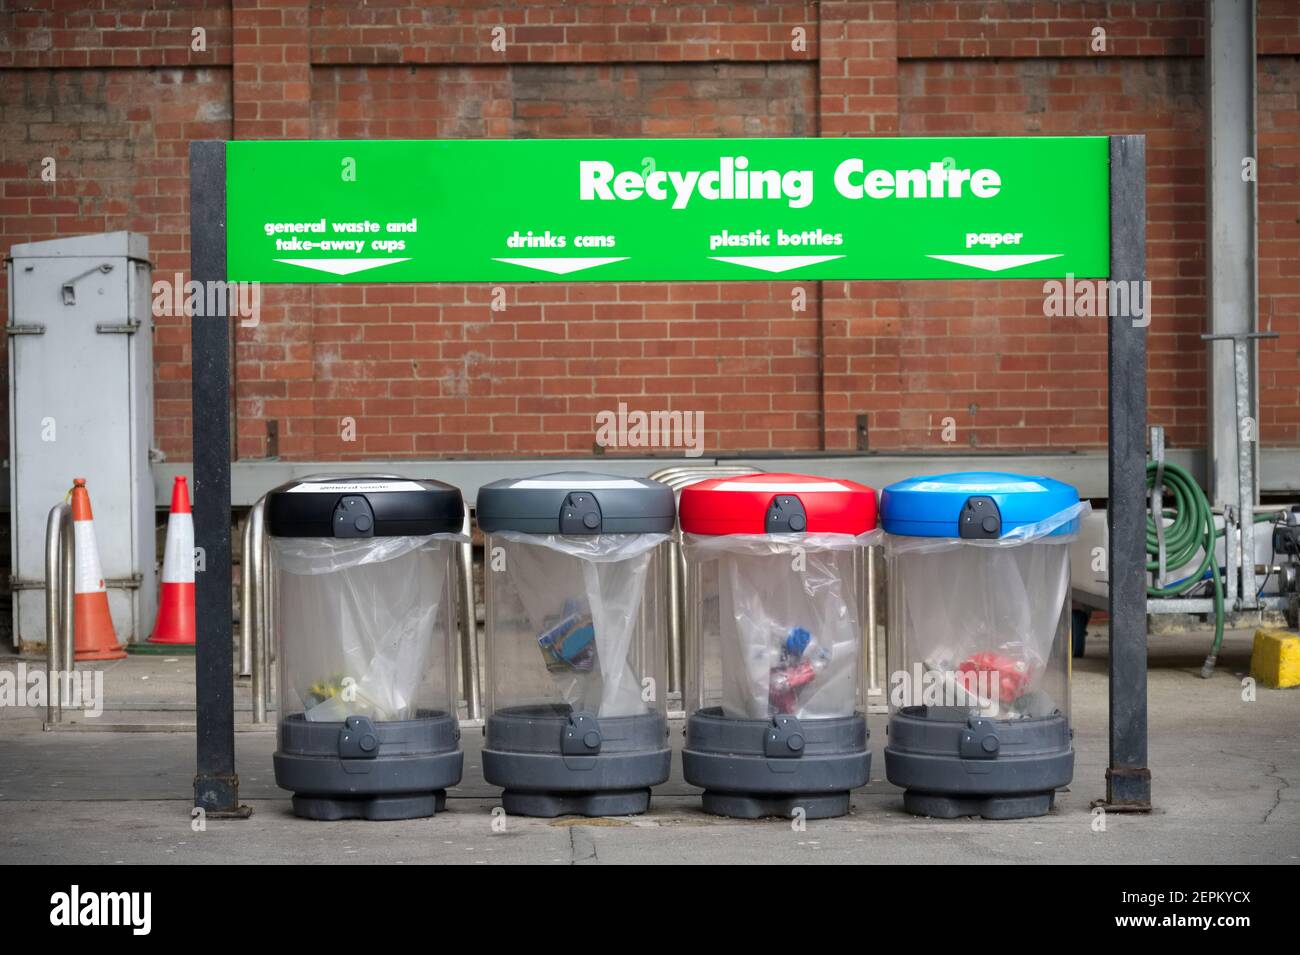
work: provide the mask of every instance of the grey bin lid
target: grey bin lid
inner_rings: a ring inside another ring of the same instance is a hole
[[[667,485],[646,479],[588,472],[559,472],[521,479],[505,479],[485,485],[479,489],[476,508],[477,523],[484,532],[514,531],[523,533],[581,535],[624,533],[670,533],[674,526],[676,513],[674,492]]]

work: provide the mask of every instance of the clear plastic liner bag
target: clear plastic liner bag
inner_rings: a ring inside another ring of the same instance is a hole
[[[890,697],[895,706],[924,704],[970,707],[991,718],[1045,716],[1067,707],[1068,677],[1052,659],[1062,633],[1063,612],[1069,593],[1069,545],[1074,533],[1053,533],[1088,510],[1089,502],[1080,502],[1037,524],[1016,529],[1003,538],[988,540],[888,536],[886,546],[890,578],[891,641],[899,647],[900,663],[916,669],[895,673]]]
[[[445,651],[435,634],[435,625],[446,590],[452,544],[466,541],[463,535],[440,534],[427,536],[354,539],[272,538],[276,623],[281,645],[285,707],[298,707],[309,721],[337,722],[358,714],[385,722],[415,718],[420,688],[435,661],[446,667],[451,661],[435,659]]]
[[[566,704],[605,718],[650,713],[650,705],[642,699],[642,685],[633,667],[633,641],[638,627],[650,565],[655,549],[668,540],[667,534],[606,534],[589,536],[537,535],[503,530],[492,535],[493,543],[507,542],[506,569],[537,642],[537,665],[545,667]]]
[[[728,718],[763,719],[782,714],[809,720],[853,715],[858,703],[859,662],[862,628],[855,587],[854,552],[879,541],[879,531],[859,535],[837,534],[683,535],[684,547],[690,561],[714,564],[717,588],[722,711]]]

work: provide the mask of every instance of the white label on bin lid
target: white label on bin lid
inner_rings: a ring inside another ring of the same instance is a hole
[[[629,479],[618,479],[587,481],[576,480],[572,481],[556,480],[524,479],[511,484],[511,489],[542,489],[583,490],[614,489],[639,489],[644,486],[639,482]]]
[[[289,489],[290,493],[302,492],[309,493],[333,493],[337,494],[424,491],[423,487],[414,481],[404,480],[384,480],[380,481],[305,482]]]
[[[920,491],[977,493],[981,492],[990,493],[1021,492],[1041,492],[1047,490],[1042,485],[1034,482],[972,483],[954,483],[939,481],[923,481],[913,485],[912,489]]]
[[[799,493],[845,491],[851,491],[848,487],[835,481],[811,482],[768,483],[743,481],[726,481],[714,487],[715,491],[757,491],[783,493]]]

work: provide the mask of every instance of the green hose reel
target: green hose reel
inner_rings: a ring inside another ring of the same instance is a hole
[[[1204,581],[1205,570],[1210,569],[1215,611],[1215,638],[1201,671],[1203,679],[1211,676],[1222,644],[1225,617],[1222,582],[1215,553],[1215,541],[1223,532],[1216,529],[1212,510],[1207,497],[1189,473],[1178,465],[1165,461],[1163,465],[1163,494],[1172,494],[1174,506],[1161,512],[1173,522],[1163,528],[1166,569],[1183,567],[1191,563],[1199,551],[1204,553],[1197,569],[1183,581],[1166,587],[1147,586],[1147,597],[1165,598],[1181,596]],[[1149,512],[1146,519],[1146,570],[1158,573],[1160,548],[1155,520]],[[1147,461],[1146,486],[1149,491],[1155,486],[1159,466],[1156,461]]]
[[[1213,673],[1224,635],[1225,617],[1223,586],[1215,551],[1216,538],[1223,536],[1224,530],[1215,528],[1213,511],[1207,497],[1189,473],[1178,465],[1165,461],[1163,465],[1163,494],[1172,495],[1174,507],[1162,509],[1162,514],[1173,522],[1163,528],[1166,569],[1184,567],[1192,563],[1199,551],[1203,555],[1195,571],[1179,583],[1165,587],[1147,586],[1147,597],[1167,598],[1180,596],[1203,583],[1206,570],[1210,570],[1215,612],[1215,637],[1209,654],[1202,667],[1201,676],[1208,679]],[[1159,572],[1159,544],[1154,520],[1149,512],[1146,521],[1146,552],[1149,558],[1145,568],[1151,572]],[[1149,491],[1154,487],[1158,471],[1157,461],[1147,461],[1146,486]],[[1256,514],[1255,523],[1272,521],[1271,516]]]

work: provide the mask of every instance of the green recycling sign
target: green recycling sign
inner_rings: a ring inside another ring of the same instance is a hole
[[[1013,138],[908,138],[345,141],[236,141],[227,143],[227,279],[276,283],[342,282],[713,281],[772,279],[882,280],[1109,276],[1108,149],[1107,137],[1017,137]]]

